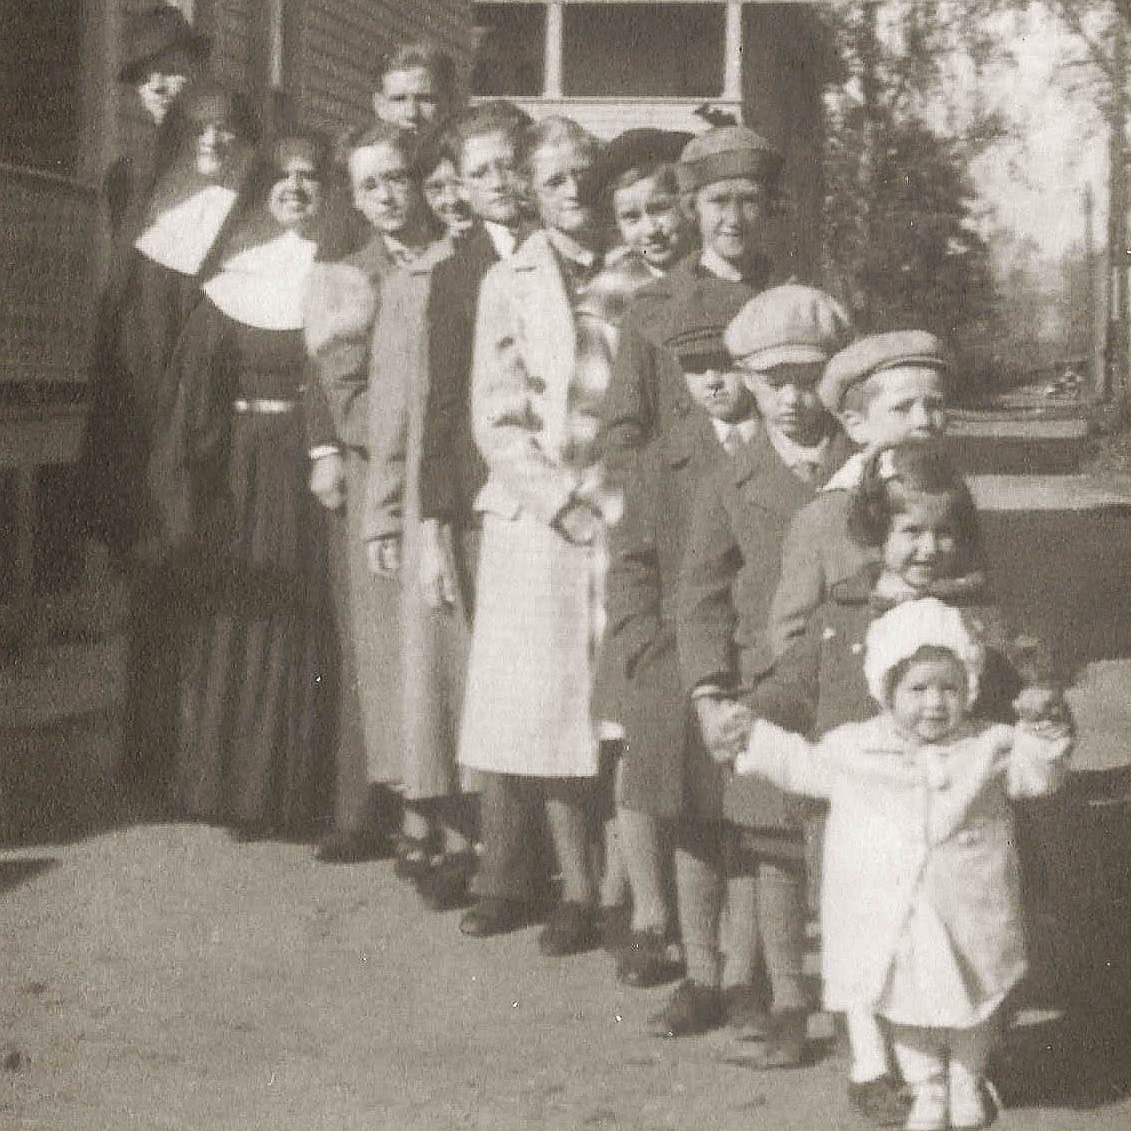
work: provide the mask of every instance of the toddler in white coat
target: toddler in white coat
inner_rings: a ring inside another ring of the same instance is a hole
[[[1026,969],[1019,877],[1009,799],[1047,795],[1063,783],[1072,742],[1067,712],[1052,690],[1046,702],[1036,702],[1031,691],[1015,704],[1021,717],[1015,726],[977,722],[968,716],[978,688],[984,652],[957,609],[929,597],[901,604],[872,623],[866,638],[864,669],[869,691],[882,710],[873,719],[834,728],[815,745],[760,718],[754,722],[747,749],[735,760],[736,773],[764,775],[786,791],[829,800],[821,902],[825,1008],[835,1011],[866,1008],[891,1023],[895,1055],[912,1095],[907,1131],[970,1131],[988,1122],[983,1072],[994,1041],[1000,1006]]]

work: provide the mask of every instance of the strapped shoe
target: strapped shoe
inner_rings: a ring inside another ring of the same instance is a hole
[[[755,1042],[767,1040],[771,1026],[771,1018],[765,1004],[765,996],[760,988],[749,982],[727,987],[722,991],[727,1026],[731,1029],[738,1040]]]
[[[912,1101],[905,1125],[906,1131],[948,1131],[948,1089],[945,1079],[930,1079],[912,1087]]]
[[[803,1064],[806,1050],[808,1010],[802,1008],[774,1010],[770,1016],[770,1022],[765,1042],[753,1065],[760,1069],[778,1069],[799,1067]]]
[[[545,957],[563,957],[584,952],[596,948],[600,942],[597,908],[567,900],[560,903],[550,915],[539,937],[539,949]]]
[[[618,981],[625,985],[640,988],[655,986],[671,981],[678,976],[679,964],[673,956],[671,947],[664,929],[651,928],[630,931],[626,942],[617,955],[616,974]]]
[[[468,937],[481,938],[507,933],[528,925],[531,920],[530,907],[524,902],[496,897],[482,897],[461,917],[459,925],[461,933]]]
[[[722,1023],[724,1018],[722,994],[717,987],[706,986],[686,979],[678,985],[663,1010],[653,1016],[649,1022],[650,1031],[655,1035],[667,1038],[674,1038],[700,1034],[718,1028]]]
[[[850,1104],[872,1125],[882,1127],[901,1127],[905,1124],[911,1104],[910,1095],[898,1080],[889,1072],[878,1078],[862,1082],[849,1081],[848,1092]]]

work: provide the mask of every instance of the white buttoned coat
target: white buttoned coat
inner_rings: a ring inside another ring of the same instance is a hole
[[[1042,796],[1057,789],[1064,779],[1072,740],[1066,728],[1032,730],[1019,726],[973,724],[945,743],[914,745],[886,714],[833,729],[817,745],[764,721],[757,722],[735,772],[762,774],[787,791],[829,800],[830,810],[825,839],[821,901],[824,1001],[829,1010],[863,1007],[906,1023],[951,1025],[974,1024],[1021,978],[1026,968],[1018,866],[1009,798]],[[914,917],[927,915],[951,953],[918,955],[912,961],[953,966],[969,997],[965,1002],[946,1003],[951,1015],[944,1019],[911,1020],[906,1013],[918,1004],[890,1001],[890,987],[908,983],[894,965],[908,961],[907,933]]]

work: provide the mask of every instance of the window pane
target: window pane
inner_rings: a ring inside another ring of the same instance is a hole
[[[79,100],[81,0],[55,0],[28,4],[26,0],[0,0],[0,108],[0,160],[71,176],[76,170],[79,140]]]
[[[475,24],[480,36],[472,82],[472,93],[481,96],[538,96],[543,90],[545,8],[543,4],[478,3],[474,5]]]
[[[724,68],[725,8],[720,4],[592,4],[567,4],[564,9],[563,86],[566,95],[618,97],[714,97],[722,93]]]

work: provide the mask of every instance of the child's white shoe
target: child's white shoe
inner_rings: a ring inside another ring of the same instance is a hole
[[[991,1123],[998,1104],[997,1098],[988,1082],[963,1071],[955,1072],[952,1065],[949,1082],[949,1103],[950,1125],[952,1131],[978,1131]]]
[[[948,1131],[948,1089],[945,1079],[932,1079],[912,1086],[912,1104],[905,1126],[905,1131]]]

